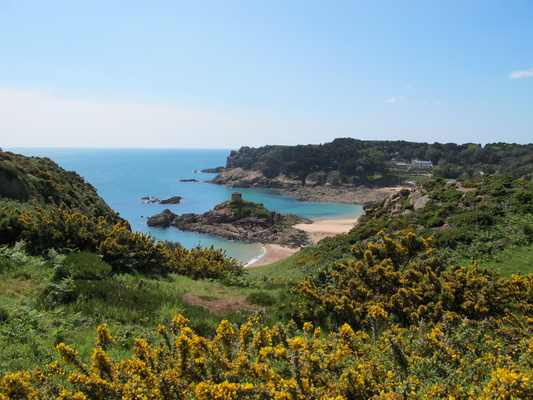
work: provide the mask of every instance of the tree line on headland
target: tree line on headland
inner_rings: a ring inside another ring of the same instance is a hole
[[[368,141],[349,138],[341,138],[325,144],[288,146],[271,145],[257,148],[242,147],[237,151],[232,151],[227,160],[226,168],[240,168],[257,171],[272,179],[281,175],[304,182],[309,181],[318,183],[366,185],[374,185],[381,186],[399,183],[398,176],[390,171],[390,166],[386,163],[394,159],[410,161],[414,159],[431,161],[435,167],[433,173],[436,177],[449,178],[468,178],[480,173],[489,174],[499,173],[512,175],[517,178],[529,175],[533,172],[533,144],[522,145],[518,144],[494,143],[482,146],[478,144],[432,143],[434,144],[402,141]]]
[[[3,245],[0,249],[0,348],[0,399],[389,399],[520,399],[533,398],[533,184],[531,180],[530,146],[502,145],[490,163],[498,168],[479,175],[466,156],[462,169],[474,171],[456,182],[430,175],[423,185],[397,192],[373,207],[348,234],[324,239],[318,245],[307,247],[285,262],[245,272],[221,251],[200,248],[189,250],[136,233],[76,174],[64,171],[51,161],[0,152],[0,232]],[[239,312],[213,316],[204,308],[191,305],[185,300],[201,287],[205,289],[204,302],[219,301],[219,292],[232,291],[231,303],[247,299]],[[430,158],[405,151],[400,158]],[[517,175],[503,173],[512,164]],[[340,138],[336,144],[353,142]]]

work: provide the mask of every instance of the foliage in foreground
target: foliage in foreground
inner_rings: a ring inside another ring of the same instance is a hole
[[[301,302],[295,305],[299,311],[292,314],[298,321],[267,327],[256,318],[239,325],[222,320],[214,336],[200,335],[190,328],[189,321],[180,315],[173,318],[168,328],[162,325],[158,327],[159,338],[151,341],[141,338],[134,339],[133,356],[116,352],[109,329],[100,326],[90,361],[62,342],[56,348],[63,360],[26,372],[7,373],[0,384],[0,399],[246,399],[417,399],[440,398],[471,399],[522,399],[533,397],[533,320],[530,316],[533,309],[533,275],[516,275],[509,279],[498,279],[494,272],[472,268],[455,268],[444,264],[428,246],[428,240],[408,231],[391,238],[381,233],[381,241],[354,248],[354,260],[336,270],[310,277],[299,284],[297,293]],[[305,321],[317,316],[310,312],[322,307],[337,320],[337,328],[327,333],[317,324]],[[100,266],[101,273],[107,273],[107,268]]]
[[[511,311],[530,314],[533,310],[533,274],[523,275],[514,273],[509,279],[501,278],[495,270],[474,264],[467,267],[457,267],[446,263],[436,249],[430,247],[431,240],[423,238],[411,230],[404,230],[395,235],[387,235],[381,230],[379,242],[361,243],[353,247],[351,260],[325,268],[297,283],[294,296],[284,305],[288,314],[297,321],[312,321],[323,326],[339,326],[347,322],[354,328],[375,328],[377,324],[390,320],[403,326],[416,325],[423,321],[435,323],[448,314],[460,318],[479,320],[491,317],[500,317]]]
[[[360,331],[356,332],[346,324],[326,337],[309,323],[305,324],[302,331],[297,331],[294,324],[263,327],[254,319],[240,326],[222,320],[213,339],[209,340],[197,335],[187,326],[189,321],[178,314],[169,327],[159,326],[160,341],[151,345],[143,339],[137,339],[131,359],[113,361],[113,339],[106,326],[99,327],[96,344],[90,361],[81,359],[75,350],[61,343],[56,347],[63,361],[27,372],[8,374],[3,377],[0,388],[0,399],[252,399],[424,399],[433,398],[466,399],[524,399],[533,397],[533,338],[533,321],[510,314],[503,320],[491,319],[479,322],[445,318],[431,327],[422,324],[404,330],[393,325],[374,338]]]
[[[93,333],[97,326],[107,323],[117,340],[116,350],[128,355],[131,350],[134,338],[148,338],[154,335],[153,328],[159,324],[168,324],[176,314],[181,313],[191,320],[190,326],[197,334],[209,337],[214,335],[216,328],[222,319],[229,319],[235,323],[242,323],[260,307],[245,304],[246,309],[239,311],[234,302],[245,303],[245,296],[240,289],[224,286],[219,281],[194,279],[174,273],[163,276],[148,276],[140,274],[110,274],[111,267],[95,254],[84,252],[73,252],[66,256],[51,251],[46,257],[28,255],[23,246],[19,245],[13,248],[0,247],[0,374],[0,378],[6,373],[35,368],[54,361],[57,357],[53,349],[60,341],[75,346],[82,355],[90,354]],[[233,305],[224,316],[213,314],[200,304],[187,302],[185,296],[189,293],[201,298],[208,293],[214,301],[227,303]],[[251,288],[245,292],[254,292]]]
[[[0,220],[3,216],[11,221],[12,229],[17,232],[14,238],[18,241],[23,240],[27,250],[34,254],[45,254],[51,249],[65,253],[75,250],[90,252],[101,255],[105,261],[111,265],[114,273],[135,272],[147,274],[165,274],[175,272],[196,278],[224,279],[228,274],[242,274],[242,269],[236,260],[227,256],[224,250],[220,249],[197,247],[189,251],[178,246],[172,248],[146,234],[131,231],[127,222],[121,221],[110,223],[106,218],[98,215],[93,207],[85,206],[75,208],[69,207],[63,203],[58,206],[54,204],[44,205],[33,204],[33,205],[24,204],[22,208],[13,207],[12,202],[0,202]]]

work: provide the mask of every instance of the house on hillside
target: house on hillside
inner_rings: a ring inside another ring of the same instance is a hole
[[[402,169],[406,169],[412,168],[416,170],[432,170],[434,167],[431,161],[412,160],[412,162],[410,163],[403,162],[393,159],[387,163],[391,164],[394,168]]]
[[[428,161],[412,160],[412,166],[416,169],[432,170],[434,166],[433,167],[432,161]]]

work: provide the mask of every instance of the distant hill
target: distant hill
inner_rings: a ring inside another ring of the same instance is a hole
[[[482,174],[509,174],[516,178],[531,176],[533,172],[533,144],[521,145],[517,144],[495,143],[483,146],[476,144],[432,143],[434,144],[400,141],[368,141],[349,138],[338,138],[329,143],[314,145],[245,147],[231,153],[227,160],[226,169],[240,168],[247,171],[252,171],[262,174],[265,179],[265,185],[269,185],[266,181],[281,178],[295,181],[308,185],[347,185],[383,186],[400,183],[406,176],[391,168],[391,160],[403,160],[409,163],[413,160],[431,161],[435,167],[431,172],[437,177],[456,179],[473,177]]]

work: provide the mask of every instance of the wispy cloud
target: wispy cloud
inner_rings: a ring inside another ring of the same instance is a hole
[[[407,104],[406,99],[407,101],[406,97],[402,96],[398,96],[400,97],[390,97],[388,98],[383,102],[387,103],[392,104],[396,103]]]
[[[514,71],[509,74],[509,78],[512,79],[517,79],[529,77],[533,77],[533,68],[532,68],[528,70],[524,70]]]
[[[153,105],[121,102],[73,100],[62,98],[52,95],[53,89],[26,91],[0,87],[0,131],[3,132],[1,143],[3,147],[28,145],[40,147],[82,146],[95,147],[207,147],[233,148],[245,142],[244,137],[257,128],[252,121],[238,117],[228,116],[203,111]]]

